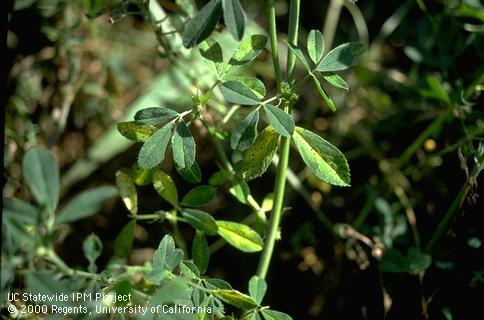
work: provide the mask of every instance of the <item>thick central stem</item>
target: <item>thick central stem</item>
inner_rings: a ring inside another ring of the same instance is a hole
[[[274,201],[272,213],[269,222],[268,230],[262,254],[260,258],[257,274],[260,278],[265,278],[268,271],[276,240],[283,210],[284,199],[286,180],[286,174],[289,160],[290,142],[290,138],[282,137],[279,146],[279,160],[276,171],[276,177],[274,191]],[[279,93],[281,93],[281,85],[282,81],[277,53],[277,39],[275,17],[275,5],[273,0],[268,1],[269,8],[268,13],[269,29],[271,44],[272,54]],[[291,0],[289,28],[289,41],[294,44],[297,44],[298,23],[300,0]],[[294,75],[294,62],[294,58],[291,51],[288,49],[288,68],[287,72],[289,81],[291,81]],[[290,113],[292,106],[290,102],[286,102],[286,111]]]

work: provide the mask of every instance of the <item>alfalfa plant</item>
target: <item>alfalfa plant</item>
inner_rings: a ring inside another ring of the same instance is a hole
[[[220,236],[229,244],[244,252],[250,253],[262,251],[258,267],[250,282],[249,297],[237,291],[226,291],[224,297],[217,291],[208,292],[207,298],[218,299],[245,310],[243,319],[286,319],[290,316],[270,311],[260,304],[261,298],[254,287],[266,287],[264,279],[267,275],[283,211],[287,169],[292,145],[315,176],[321,180],[336,186],[350,186],[350,171],[344,155],[332,144],[310,130],[297,126],[292,115],[293,108],[298,108],[299,89],[304,81],[312,81],[318,93],[329,108],[336,112],[336,106],[321,85],[320,78],[331,85],[346,90],[350,87],[336,72],[348,69],[365,50],[361,43],[345,43],[326,53],[323,35],[317,30],[311,30],[305,46],[298,43],[300,1],[292,0],[290,4],[287,67],[284,74],[280,66],[274,1],[267,1],[268,34],[244,34],[246,16],[238,0],[211,0],[184,27],[182,41],[185,48],[198,51],[211,67],[215,80],[205,86],[197,85],[198,90],[192,97],[192,105],[183,112],[178,112],[167,106],[146,107],[135,114],[134,121],[119,124],[119,131],[128,138],[143,143],[135,167],[150,173],[152,183],[162,198],[172,206],[172,210],[145,215],[137,212],[135,185],[132,181],[133,173],[118,172],[118,186],[133,219],[127,227],[141,220],[167,220],[172,224],[175,241],[188,253],[186,242],[178,231],[178,222],[190,224],[195,231],[191,246],[191,260],[202,275],[206,271],[209,259],[208,238]],[[180,199],[173,179],[159,168],[171,147],[175,169],[184,179],[195,184],[201,182],[201,172],[196,160],[196,145],[190,129],[195,122],[201,123],[207,130],[218,154],[219,171],[210,177],[208,185],[198,185]],[[217,192],[216,187],[224,183],[231,184],[230,193],[239,201],[252,208],[253,214],[242,222],[216,220],[211,214],[198,209],[213,199]],[[263,82],[257,78],[245,76],[240,72],[242,66],[251,62],[266,48],[268,38],[277,88],[275,96],[267,97]],[[251,195],[249,182],[265,173],[276,157],[277,161],[273,195],[268,196],[261,205]],[[238,44],[228,58],[221,45],[211,36],[222,14],[227,29]],[[240,106],[248,110],[245,117],[236,125],[231,133],[227,132],[226,124]],[[212,106],[217,103],[232,105],[227,114],[221,114]],[[296,79],[296,59],[306,71],[303,79]],[[229,162],[231,150],[241,154],[239,162]],[[214,98],[218,89],[224,100]],[[266,123],[263,127],[259,123],[261,117]],[[209,122],[207,115],[218,120]]]

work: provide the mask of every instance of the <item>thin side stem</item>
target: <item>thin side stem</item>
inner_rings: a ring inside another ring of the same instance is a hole
[[[268,28],[270,40],[271,48],[271,52],[272,56],[276,82],[278,90],[278,92],[281,92],[282,86],[282,78],[279,61],[276,25],[275,1],[276,0],[268,0]]]
[[[294,0],[296,1],[291,1],[290,6],[289,23],[289,27],[288,42],[296,46],[297,46],[298,32],[299,20],[300,4],[300,0]],[[288,54],[287,65],[287,80],[290,84],[294,80],[295,72],[295,63],[296,59],[295,55],[291,53],[292,54]]]

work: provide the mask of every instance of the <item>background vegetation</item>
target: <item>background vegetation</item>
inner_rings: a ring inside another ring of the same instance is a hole
[[[304,41],[310,29],[319,29],[324,33],[328,49],[349,40],[363,42],[368,49],[355,67],[343,75],[352,88],[348,92],[326,86],[339,111],[328,110],[310,83],[304,83],[295,118],[302,127],[315,128],[317,133],[340,148],[348,159],[351,171],[351,188],[337,188],[316,179],[298,156],[292,157],[285,200],[287,209],[282,224],[282,239],[278,242],[268,278],[269,290],[264,302],[299,319],[464,319],[466,314],[479,314],[484,278],[482,208],[478,178],[484,162],[482,95],[484,77],[483,40],[484,7],[478,0],[406,1],[360,1],[355,3],[334,1],[301,1],[301,37]],[[180,110],[197,90],[191,78],[203,63],[194,59],[192,66],[175,63],[185,49],[160,42],[136,5],[111,1],[16,0],[10,14],[6,57],[2,60],[9,73],[7,81],[8,102],[5,109],[4,198],[15,197],[29,202],[33,198],[22,175],[22,160],[29,147],[46,146],[53,152],[61,170],[60,209],[84,189],[115,184],[115,173],[122,168],[131,168],[141,147],[118,134],[116,123],[131,120],[140,107],[165,105]],[[71,223],[59,232],[54,249],[68,266],[84,269],[90,264],[81,254],[84,240],[93,232],[100,238],[103,248],[96,266],[101,271],[112,262],[115,238],[129,220],[128,212],[118,196],[106,201],[97,215]],[[227,245],[213,253],[207,274],[229,282],[244,291],[257,263],[258,254],[244,254]],[[136,225],[134,247],[127,261],[138,266],[150,260],[167,227],[155,222]],[[242,221],[251,211],[229,195],[227,188],[220,186],[216,198],[203,208],[222,220]],[[197,142],[197,159],[205,182],[218,170],[216,151],[205,128],[192,131]],[[264,52],[243,71],[262,80],[267,88],[275,88],[269,53]],[[167,206],[151,186],[138,186],[138,204],[147,213]],[[253,30],[266,29],[264,1],[242,1]],[[249,183],[254,198],[261,202],[273,188],[274,172],[271,168],[267,174]],[[2,250],[2,289],[25,286],[19,277],[4,282],[6,274],[19,264],[4,246]],[[286,49],[288,1],[276,1],[281,51]],[[189,1],[161,1],[160,5],[171,17],[186,16]],[[185,194],[193,187],[178,175],[170,160],[161,165],[173,178],[180,194]],[[229,132],[244,116],[238,113],[225,125]],[[178,71],[186,68],[195,70],[187,77]],[[192,229],[183,227],[180,235],[188,237]],[[218,113],[225,114],[230,106],[220,105]],[[304,75],[304,69],[298,65],[297,75]]]

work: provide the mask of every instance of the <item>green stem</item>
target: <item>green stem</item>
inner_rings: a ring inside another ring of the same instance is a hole
[[[52,250],[54,249],[48,249],[45,255],[48,259],[50,261],[63,273],[69,276],[79,276],[92,279],[96,279],[99,277],[95,274],[79,270],[77,270],[73,269],[66,265],[64,261]]]
[[[275,0],[268,0],[268,28],[270,38],[271,50],[272,57],[275,74],[276,81],[278,92],[282,92],[282,77],[280,68],[278,50],[276,22],[275,4]]]
[[[290,1],[289,27],[288,41],[295,46],[297,46],[298,32],[299,20],[300,4],[300,0]],[[288,52],[287,67],[287,80],[290,84],[293,81],[295,73],[295,67],[294,69],[296,58],[292,51],[290,55]]]
[[[266,277],[269,267],[281,219],[286,182],[286,174],[289,160],[290,142],[290,138],[282,137],[279,147],[279,156],[280,160],[277,167],[274,194],[274,203],[272,212],[269,223],[267,236],[265,240],[263,251],[260,258],[257,271],[257,275],[262,278]],[[299,0],[291,0],[291,7],[290,18],[289,33],[292,37],[291,42],[297,43],[297,35],[299,11]],[[272,21],[270,30],[271,44],[277,44],[277,36],[275,32],[275,14],[274,1],[269,1],[269,20]],[[293,74],[294,64],[292,64],[287,71],[289,75]],[[290,103],[286,103],[286,109],[290,114],[292,106]],[[289,49],[288,54],[288,62],[293,54]],[[273,60],[275,58],[273,49]],[[280,92],[280,87],[278,87]],[[276,76],[277,78],[277,69]],[[280,69],[279,76],[280,78]]]
[[[443,235],[446,231],[455,214],[462,205],[468,192],[469,192],[471,186],[470,181],[476,181],[484,165],[481,161],[478,163],[476,163],[469,176],[469,178],[463,185],[447,211],[444,217],[440,222],[430,239],[425,248],[425,252],[431,253]]]
[[[429,126],[413,141],[411,145],[409,145],[398,159],[396,164],[395,171],[400,170],[405,163],[410,159],[421,146],[425,141],[425,140],[437,131],[448,118],[450,115],[450,110],[446,110],[440,114],[437,118],[435,118]]]

